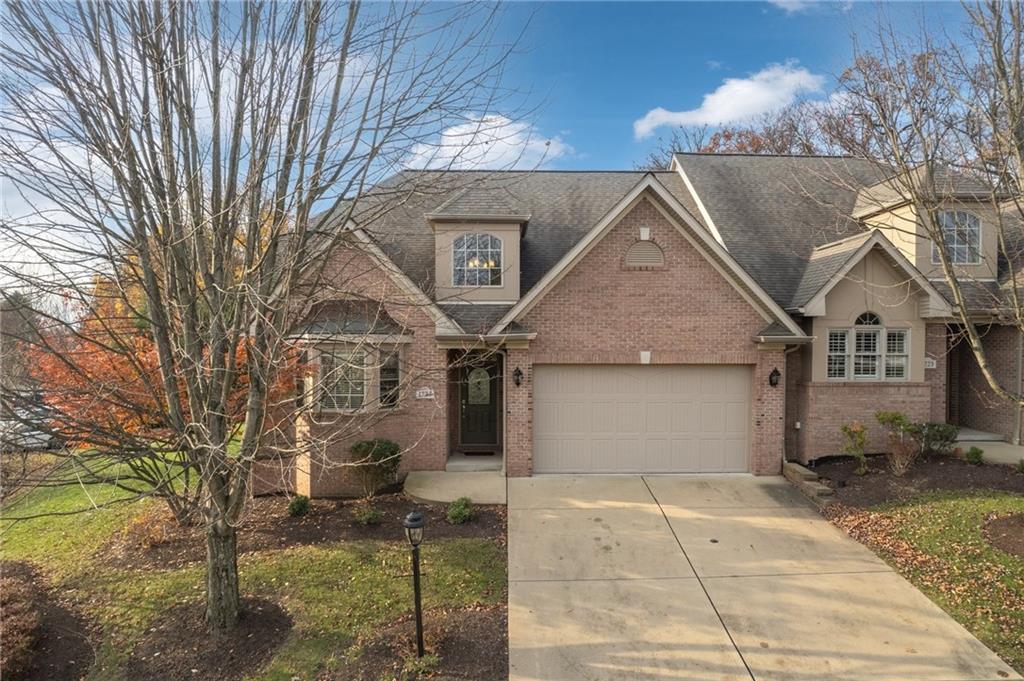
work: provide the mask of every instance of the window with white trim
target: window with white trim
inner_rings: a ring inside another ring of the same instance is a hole
[[[382,408],[394,408],[398,406],[400,385],[400,366],[398,350],[394,350],[382,357],[378,370],[378,381],[379,403]]]
[[[979,217],[973,213],[965,211],[943,211],[937,215],[937,227],[945,245],[951,262],[955,264],[979,264],[981,256],[981,222]],[[938,245],[933,243],[932,252],[932,264],[940,264]]]
[[[882,329],[880,317],[868,311],[858,317],[853,328],[829,329],[827,334],[826,363],[826,377],[830,380],[906,380],[909,374],[909,352],[908,329]]]
[[[489,234],[474,234],[462,234],[453,241],[453,286],[502,286],[502,239]]]
[[[321,408],[329,410],[355,410],[363,406],[366,395],[366,353],[361,351],[351,351],[341,348],[320,349]]]

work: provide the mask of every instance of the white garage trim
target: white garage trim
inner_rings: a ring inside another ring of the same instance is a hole
[[[705,473],[746,472],[750,469],[752,367],[743,365],[535,365],[533,372],[533,473]]]

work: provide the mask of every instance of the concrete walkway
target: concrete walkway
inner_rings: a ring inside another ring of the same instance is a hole
[[[786,481],[745,476],[541,476],[509,480],[509,619],[510,679],[525,681],[632,679],[820,681],[838,679],[947,681],[1021,679],[1007,665],[868,550],[826,522]]]
[[[448,503],[460,497],[468,497],[476,504],[498,504],[502,505],[506,503],[506,479],[502,471],[470,472],[428,471],[414,471],[409,473],[405,480],[403,490],[409,496],[420,501]]]
[[[1015,466],[1024,458],[1024,446],[1014,445],[1006,442],[959,440],[956,446],[966,451],[975,445],[984,451],[984,460],[989,463],[996,463]]]

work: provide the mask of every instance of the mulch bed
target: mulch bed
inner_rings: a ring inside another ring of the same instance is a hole
[[[1024,558],[1024,514],[1014,514],[1006,516],[998,517],[989,520],[984,527],[984,534],[989,543],[994,547],[1009,554]]]
[[[61,602],[52,589],[47,588],[38,572],[28,564],[20,561],[4,561],[0,569],[4,580],[0,584],[4,591],[3,613],[1,617],[4,641],[3,664],[0,668],[0,676],[6,681],[35,681],[80,679],[88,673],[95,656],[86,619],[68,604]]]
[[[293,625],[291,618],[278,604],[266,600],[242,599],[243,612],[237,625],[225,634],[215,634],[204,624],[204,605],[192,603],[176,606],[163,613],[158,621],[150,627],[122,668],[124,678],[137,681],[217,679],[223,681],[241,679],[256,671],[271,659]]]
[[[411,616],[405,617],[379,630],[357,645],[358,655],[339,672],[323,674],[319,681],[376,681],[395,678],[450,680],[496,681],[508,679],[507,613],[503,605],[484,608],[473,608],[448,611],[428,611],[424,613],[425,648],[428,654],[437,655],[437,666],[422,674],[402,674],[407,664],[415,659],[415,624]]]
[[[870,472],[862,476],[855,475],[856,463],[853,459],[835,459],[819,462],[812,469],[827,484],[835,489],[835,497],[843,506],[854,508],[869,508],[883,503],[903,501],[919,493],[933,491],[961,491],[982,489],[1013,492],[1024,494],[1024,475],[1009,467],[998,465],[974,466],[954,456],[935,456],[920,457],[904,476],[895,476],[888,469],[885,457],[869,457]]]
[[[400,494],[386,494],[372,498],[371,505],[383,514],[378,525],[362,525],[355,520],[354,513],[366,504],[364,500],[310,500],[308,514],[292,518],[287,514],[288,498],[283,496],[257,497],[251,501],[239,533],[238,547],[240,554],[346,540],[389,540],[404,541],[403,518],[414,509],[426,515],[428,538],[493,538],[501,543],[505,541],[505,508],[501,506],[474,506],[474,519],[458,526],[449,524],[445,517],[447,506],[417,503]],[[153,508],[154,518],[143,518],[140,529],[144,537],[131,530],[114,537],[99,553],[105,563],[113,567],[134,568],[175,568],[206,559],[202,527],[184,527],[177,525],[161,507]],[[157,529],[154,523],[162,523]]]

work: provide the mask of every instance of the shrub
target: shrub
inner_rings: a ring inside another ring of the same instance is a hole
[[[913,423],[901,412],[890,412],[880,411],[876,413],[876,418],[880,424],[888,430],[889,447],[888,460],[891,472],[897,476],[902,476],[909,470],[921,450],[917,436],[922,429],[921,425]]]
[[[1024,458],[1023,458],[1018,461],[1017,467],[1017,471],[1021,474],[1024,475]]]
[[[984,462],[983,451],[980,447],[973,446],[965,453],[965,458],[968,463],[974,465],[980,465]]]
[[[361,506],[355,511],[354,516],[357,522],[364,526],[378,525],[381,521],[383,516],[379,510],[367,504]]]
[[[449,504],[447,511],[447,519],[450,524],[462,524],[472,519],[473,515],[472,503],[469,497],[460,497]]]
[[[854,421],[849,424],[845,424],[841,427],[841,431],[844,437],[844,443],[842,447],[842,451],[847,454],[853,456],[858,463],[858,468],[854,471],[858,475],[862,475],[866,474],[868,470],[865,452],[867,437],[867,431],[863,424],[858,421]]]
[[[309,497],[300,494],[293,497],[290,501],[287,510],[290,517],[300,517],[306,515],[309,509]]]
[[[35,604],[35,600],[31,584],[21,578],[7,577],[0,579],[0,628],[3,632],[4,643],[0,648],[0,667],[5,677],[15,678],[27,673],[32,665],[35,646],[39,637],[41,622],[41,617]]]
[[[959,434],[959,427],[951,424],[932,422],[923,424],[916,424],[917,430],[914,434],[922,453],[930,453],[946,455],[952,452]]]
[[[370,440],[357,442],[350,449],[355,465],[354,469],[360,481],[365,497],[370,497],[379,489],[395,481],[401,458],[401,449],[399,445],[389,440],[378,438]]]

